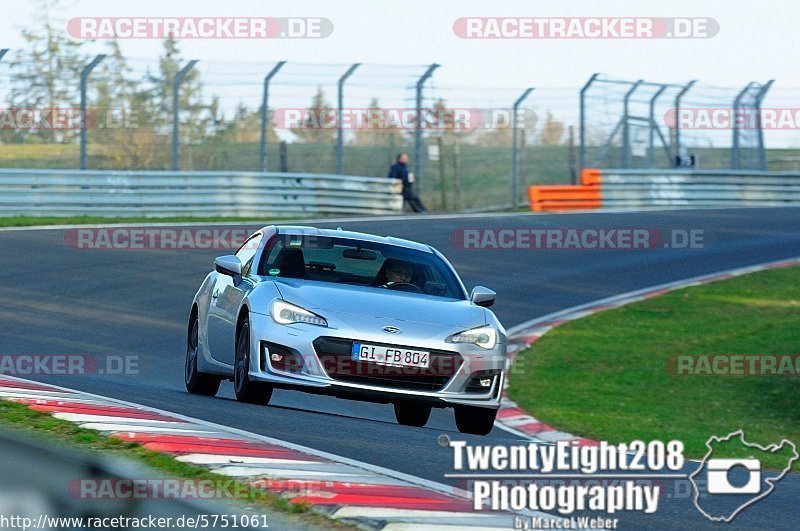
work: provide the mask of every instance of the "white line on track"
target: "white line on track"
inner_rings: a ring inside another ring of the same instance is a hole
[[[105,423],[87,422],[79,424],[79,427],[103,432],[136,433],[155,433],[178,434],[196,436],[202,436],[212,438],[220,436],[224,436],[224,432],[216,430],[202,430],[187,428],[180,428],[169,426],[157,426],[141,424],[125,424]]]
[[[348,518],[361,517],[381,519],[414,516],[429,518],[441,517],[446,518],[460,518],[477,519],[498,518],[497,516],[487,513],[474,513],[464,512],[460,513],[456,512],[428,510],[387,508],[348,506],[338,509],[334,514],[334,518]]]
[[[325,481],[340,481],[345,482],[352,481],[352,478],[360,476],[360,472],[346,471],[325,471],[313,469],[263,468],[252,468],[237,466],[224,466],[209,469],[213,473],[233,477],[241,478],[246,477],[269,477],[287,480],[306,478]]]
[[[314,465],[318,462],[303,460],[260,457],[252,457],[236,455],[232,454],[228,455],[193,453],[175,457],[176,460],[195,464],[211,465],[214,464],[218,465],[239,464],[280,465],[297,464]]]
[[[101,415],[56,411],[52,413],[55,418],[76,423],[81,423],[90,422],[98,424],[119,424],[123,423],[135,425],[186,428],[196,427],[196,424],[191,424],[181,421],[170,421],[132,417],[119,416]]]

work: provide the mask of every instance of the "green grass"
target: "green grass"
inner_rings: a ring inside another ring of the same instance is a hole
[[[687,457],[702,458],[706,452],[705,442],[712,435],[724,435],[742,428],[748,441],[763,445],[789,439],[800,447],[800,376],[681,376],[667,370],[667,360],[674,355],[718,354],[800,354],[800,267],[760,272],[710,284],[673,291],[657,297],[599,313],[557,327],[520,354],[510,380],[510,397],[540,420],[559,429],[595,439],[618,443],[639,439],[683,440]],[[781,462],[777,457],[764,465],[779,467]],[[793,470],[800,470],[797,461]]]
[[[119,456],[139,463],[164,474],[174,477],[195,480],[207,480],[218,481],[220,485],[230,485],[230,499],[235,502],[246,503],[248,507],[256,510],[262,508],[296,515],[298,522],[320,526],[324,528],[345,529],[352,527],[310,511],[310,505],[299,503],[295,504],[284,498],[265,490],[251,487],[240,483],[230,484],[231,477],[210,473],[208,469],[191,464],[178,461],[168,454],[148,450],[139,444],[104,435],[92,430],[81,428],[73,423],[52,417],[50,414],[33,410],[22,404],[0,400],[0,426],[24,433],[51,443],[58,442],[79,450],[102,454],[108,457]]]

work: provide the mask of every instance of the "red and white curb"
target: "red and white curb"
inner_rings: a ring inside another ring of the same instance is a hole
[[[673,290],[706,284],[764,270],[788,267],[800,265],[800,257],[763,263],[694,277],[650,287],[606,298],[556,312],[523,323],[508,330],[508,359],[502,400],[496,423],[498,427],[523,437],[539,442],[575,441],[580,445],[594,445],[595,441],[560,431],[536,419],[508,398],[509,379],[514,377],[514,360],[519,353],[552,329],[566,322],[582,318],[604,310],[613,309],[635,302],[651,298]]]
[[[330,517],[356,524],[363,528],[395,531],[471,529],[512,529],[514,514],[474,510],[470,494],[464,490],[286,442],[220,425],[118,400],[8,376],[0,376],[0,399],[22,403],[34,410],[50,413],[57,418],[128,441],[136,442],[151,450],[171,454],[181,461],[205,467],[212,472],[271,491],[296,503],[306,503]],[[546,513],[524,512],[526,516],[550,517]]]

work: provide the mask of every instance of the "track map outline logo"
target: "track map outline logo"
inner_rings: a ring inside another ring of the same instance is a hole
[[[693,502],[698,511],[711,521],[729,523],[743,510],[768,496],[775,488],[775,484],[783,479],[786,474],[790,472],[794,463],[800,456],[794,443],[784,438],[777,444],[762,446],[756,443],[750,443],[745,440],[743,428],[722,437],[716,436],[710,437],[705,443],[708,450],[697,469],[688,477],[695,491]],[[712,459],[716,445],[732,441],[736,436],[743,446],[763,452],[776,453],[787,447],[791,449],[793,455],[777,476],[763,479],[763,483],[769,486],[766,490],[760,489],[754,492],[751,488],[752,478],[757,474],[759,485],[762,481],[760,460],[751,457],[747,458],[725,459],[716,458]],[[695,479],[705,467],[707,471],[706,496],[714,494],[748,495],[757,494],[737,507],[727,516],[712,515],[700,505],[701,489]],[[732,486],[727,478],[721,477],[725,470],[713,470],[708,466],[713,460],[723,466],[746,466],[751,476],[745,487],[738,487]],[[750,466],[754,464],[758,467]]]

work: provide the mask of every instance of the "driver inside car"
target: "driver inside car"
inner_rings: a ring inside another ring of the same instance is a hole
[[[385,271],[387,279],[386,283],[385,283],[379,287],[388,288],[395,284],[406,284],[411,283],[413,272],[412,267],[407,263],[395,260],[392,260],[387,266]]]

